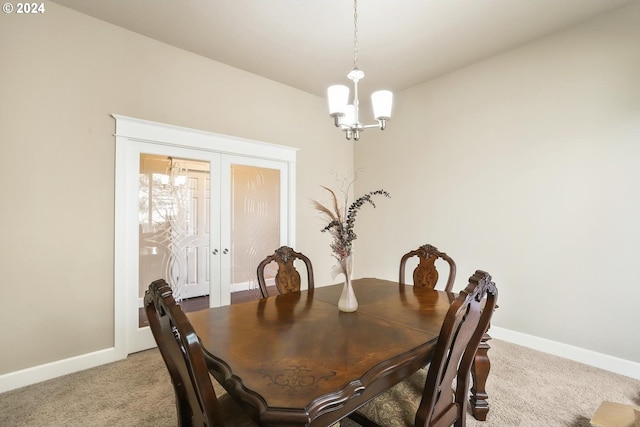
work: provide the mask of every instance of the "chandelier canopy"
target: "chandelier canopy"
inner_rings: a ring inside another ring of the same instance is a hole
[[[374,92],[371,96],[373,112],[377,124],[365,125],[360,122],[359,115],[358,82],[364,78],[364,72],[358,68],[357,64],[358,54],[358,21],[357,0],[354,0],[354,37],[353,48],[354,54],[353,65],[353,69],[347,74],[347,78],[353,81],[354,91],[353,102],[349,105],[349,88],[344,85],[334,85],[329,87],[327,92],[328,96],[329,110],[330,116],[334,118],[334,122],[335,126],[341,128],[345,133],[347,140],[359,140],[360,134],[364,129],[376,127],[383,131],[386,127],[386,122],[390,120],[393,96],[392,92],[385,90],[381,90]]]

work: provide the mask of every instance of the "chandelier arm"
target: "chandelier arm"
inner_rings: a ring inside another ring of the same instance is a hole
[[[381,127],[381,123],[379,121],[377,124],[363,125],[361,127],[362,129],[375,128],[379,128]]]

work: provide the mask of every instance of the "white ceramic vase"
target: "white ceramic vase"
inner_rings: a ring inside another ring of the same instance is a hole
[[[352,286],[351,279],[351,255],[346,259],[341,261],[342,271],[345,277],[345,281],[344,283],[342,292],[338,302],[338,307],[340,311],[345,312],[353,312],[357,311],[358,307],[358,303]]]

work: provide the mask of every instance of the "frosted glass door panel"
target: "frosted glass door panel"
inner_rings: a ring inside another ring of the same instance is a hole
[[[164,278],[171,285],[176,301],[209,294],[209,221],[210,183],[209,162],[199,161],[147,154],[140,154],[139,196],[139,293],[141,298],[149,284],[154,280]]]
[[[231,292],[249,289],[258,292],[256,269],[260,261],[280,246],[281,238],[281,202],[280,198],[281,190],[281,177],[280,170],[246,165],[231,164],[231,269],[230,286]]]

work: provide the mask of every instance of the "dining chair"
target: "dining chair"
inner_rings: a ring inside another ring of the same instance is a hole
[[[308,289],[314,289],[314,279],[312,263],[308,257],[301,253],[287,246],[283,246],[275,250],[273,254],[266,257],[257,267],[257,275],[261,293],[263,298],[268,296],[267,284],[265,277],[265,269],[270,263],[275,262],[278,269],[275,278],[275,285],[279,294],[283,294],[293,292],[300,291],[301,287],[301,278],[300,274],[294,265],[294,261],[299,259],[305,264],[307,275],[307,283]]]
[[[218,397],[213,387],[200,342],[191,324],[179,305],[175,301],[171,289],[165,280],[161,279],[151,283],[145,294],[144,303],[151,330],[173,383],[179,427],[219,427],[226,426],[253,427],[257,425],[231,397],[225,393]]]
[[[424,287],[434,289],[439,279],[439,275],[435,264],[436,260],[441,259],[447,262],[449,266],[449,275],[444,290],[450,292],[454,283],[456,272],[456,265],[452,258],[445,253],[440,251],[434,245],[426,244],[403,255],[400,262],[399,275],[399,284],[405,284],[405,273],[407,261],[413,257],[419,257],[419,262],[413,273],[413,286]]]
[[[478,270],[470,277],[468,286],[463,290],[451,305],[445,317],[428,370],[422,369],[377,397],[349,416],[364,427],[375,426],[400,427],[408,426],[425,427],[444,427],[453,425],[460,427],[466,426],[467,400],[470,372],[476,351],[488,326],[496,305],[498,291],[489,274],[483,271]]]

